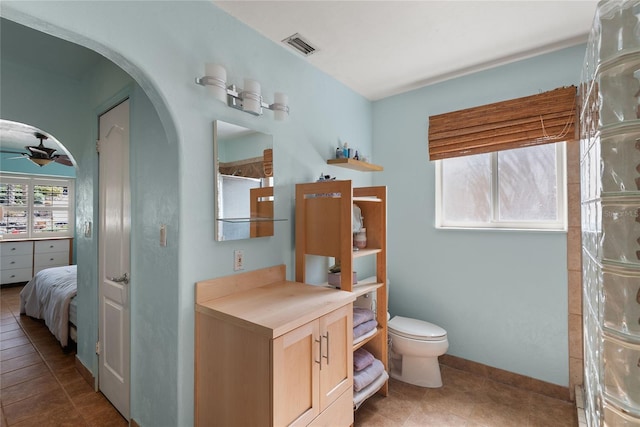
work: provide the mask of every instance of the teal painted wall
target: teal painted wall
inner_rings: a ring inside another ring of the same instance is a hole
[[[435,229],[435,163],[428,160],[428,116],[534,94],[559,87],[578,84],[585,50],[585,45],[570,48],[437,84],[374,103],[373,132],[375,155],[385,170],[375,176],[374,182],[387,185],[389,194],[388,223],[388,241],[391,313],[417,318],[435,323],[447,330],[450,344],[449,354],[564,386],[568,386],[568,319],[566,245],[566,232],[474,231]]]
[[[355,185],[389,185],[389,267],[392,312],[433,321],[449,330],[452,354],[567,386],[566,246],[564,233],[458,232],[433,229],[433,168],[425,152],[428,115],[518,96],[577,82],[583,49],[572,49],[371,103],[308,64],[285,47],[275,45],[206,1],[112,2],[23,2],[3,1],[1,16],[94,49],[120,66],[137,83],[127,88],[132,98],[132,323],[132,417],[142,426],[185,426],[193,424],[193,373],[194,282],[232,274],[233,249],[244,249],[246,270],[284,263],[293,279],[294,243],[294,184],[312,181],[322,172],[354,181]],[[225,242],[214,241],[212,121],[217,119],[249,127],[274,136],[276,216],[291,219],[276,224],[273,238]],[[205,62],[217,62],[226,66],[230,82],[240,84],[245,76],[259,80],[268,101],[276,90],[289,94],[291,113],[288,123],[275,122],[270,111],[258,118],[226,107],[210,97],[205,89],[193,83],[194,77],[203,75]],[[78,140],[79,221],[96,220],[97,158],[90,152],[95,135],[95,115],[124,85],[103,86],[96,75],[80,112],[81,136]],[[371,155],[386,171],[374,176],[327,166],[325,162],[343,141]],[[90,239],[78,239],[88,264],[97,262],[96,234]],[[168,224],[169,247],[159,248],[159,225]],[[82,359],[91,367],[95,360],[91,348],[81,348]],[[85,277],[90,285],[97,279],[96,267],[87,267]],[[85,292],[89,305],[98,308],[95,293]],[[96,314],[86,319],[91,328],[98,327]],[[93,346],[91,333],[86,333],[87,346]],[[319,262],[315,270],[319,277],[324,267]]]
[[[145,159],[145,153],[131,153],[139,172],[131,177],[134,200],[132,251],[136,270],[132,271],[132,311],[137,313],[132,320],[132,417],[142,426],[187,426],[193,423],[193,371],[194,283],[199,280],[233,274],[233,249],[244,249],[246,270],[250,270],[282,263],[287,265],[289,278],[293,278],[294,183],[314,181],[324,171],[364,186],[371,182],[370,175],[339,169],[330,170],[324,161],[334,154],[336,145],[343,140],[372,153],[371,103],[317,70],[292,52],[267,40],[207,2],[54,2],[2,2],[2,16],[94,49],[113,61],[133,77],[157,111],[157,116],[145,109],[147,114],[131,119],[151,123],[157,119],[164,129],[164,137],[149,129],[138,129],[157,136],[154,147],[163,147]],[[248,127],[274,136],[276,216],[290,219],[275,224],[275,237],[248,241],[218,242],[214,241],[212,121],[218,119]],[[240,84],[245,76],[261,81],[265,98],[271,100],[276,90],[289,94],[291,110],[289,122],[275,122],[269,110],[264,117],[256,117],[228,108],[211,98],[205,89],[193,83],[194,78],[203,74],[205,61],[224,64],[232,81]],[[170,247],[163,251],[158,246],[160,221],[168,226]],[[79,209],[90,218],[94,206],[87,195]],[[95,238],[85,245],[90,254],[95,254]],[[110,25],[118,22],[116,32]]]

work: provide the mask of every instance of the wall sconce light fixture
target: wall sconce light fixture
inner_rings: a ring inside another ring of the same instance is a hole
[[[235,84],[227,85],[227,74],[225,68],[217,64],[205,64],[205,71],[206,75],[200,78],[196,78],[195,81],[198,85],[206,86],[214,97],[229,106],[257,116],[263,115],[263,109],[268,109],[274,111],[274,118],[281,121],[286,119],[289,113],[288,98],[286,94],[278,92],[274,93],[274,103],[270,104],[264,102],[261,93],[261,87],[259,82],[251,79],[244,79],[244,89],[237,88]]]

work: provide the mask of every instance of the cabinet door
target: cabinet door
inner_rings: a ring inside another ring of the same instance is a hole
[[[320,318],[322,360],[320,368],[320,407],[322,411],[346,391],[352,394],[353,386],[353,355],[352,351],[353,333],[352,318],[353,312],[351,303]]]
[[[320,355],[319,322],[313,321],[289,332],[273,340],[273,378],[274,426],[307,426],[319,413],[319,379]]]

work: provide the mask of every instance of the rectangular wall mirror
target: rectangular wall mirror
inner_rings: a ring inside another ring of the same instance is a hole
[[[274,232],[274,201],[273,140],[272,136],[230,123],[217,120],[213,124],[215,171],[215,185],[216,241],[224,241],[273,236]]]

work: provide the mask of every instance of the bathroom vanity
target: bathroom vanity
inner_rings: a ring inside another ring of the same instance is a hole
[[[350,426],[353,422],[353,402],[352,305],[355,298],[353,293],[285,280],[285,265],[244,273],[196,283],[195,326],[195,426]]]

